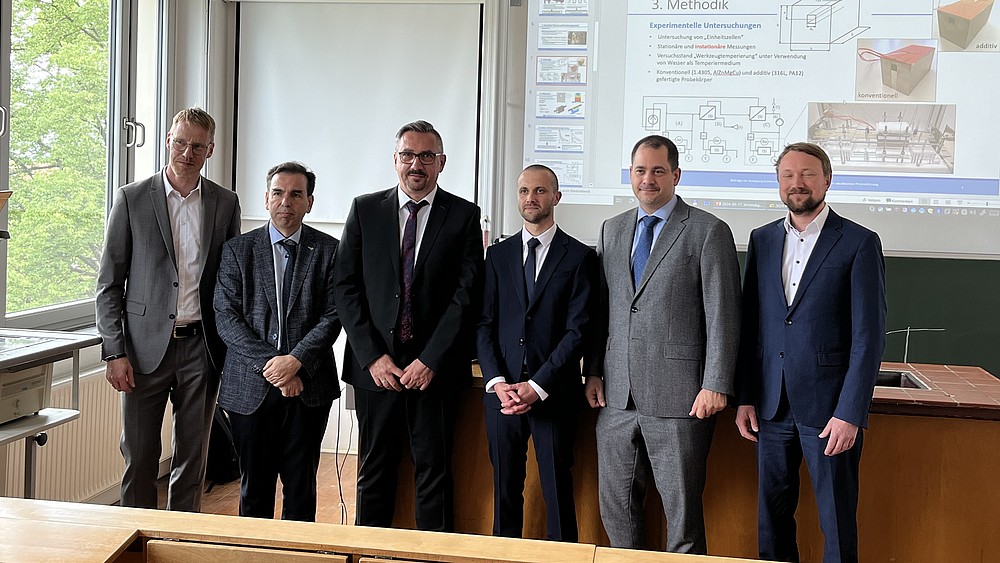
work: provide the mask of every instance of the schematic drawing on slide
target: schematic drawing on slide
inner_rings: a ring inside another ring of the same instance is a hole
[[[793,3],[781,5],[779,25],[779,43],[788,45],[791,51],[829,51],[834,44],[843,44],[868,30],[869,26],[862,26],[860,18],[860,0],[799,0]]]
[[[781,147],[783,121],[776,103],[765,104],[757,97],[725,97],[708,99],[694,96],[643,96],[643,127],[647,134],[661,134],[676,142],[682,162],[693,162],[697,159],[703,163],[728,164],[741,161],[746,165],[770,165]]]

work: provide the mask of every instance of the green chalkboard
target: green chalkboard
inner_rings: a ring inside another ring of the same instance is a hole
[[[944,328],[944,332],[911,332],[908,359],[911,363],[925,363],[980,366],[996,376],[1000,374],[1000,261],[902,258],[886,258],[886,275],[888,310],[887,331],[907,328]],[[905,333],[887,335],[884,361],[903,361]]]

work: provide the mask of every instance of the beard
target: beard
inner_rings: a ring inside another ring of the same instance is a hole
[[[806,215],[811,213],[821,206],[826,198],[821,198],[817,199],[813,197],[809,197],[796,205],[789,196],[785,203],[790,212],[796,215]]]
[[[551,210],[547,210],[543,208],[536,209],[527,209],[519,211],[521,216],[527,223],[534,224],[538,224],[543,222],[551,216]]]

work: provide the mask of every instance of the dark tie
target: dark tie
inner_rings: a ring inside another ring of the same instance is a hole
[[[409,214],[404,227],[402,245],[402,277],[403,287],[401,308],[399,337],[401,342],[407,342],[413,337],[412,316],[412,288],[416,241],[417,212],[429,202],[425,200],[418,203],[411,201],[407,202],[405,206]]]
[[[280,326],[282,334],[282,340],[280,350],[286,353],[289,353],[287,323],[288,313],[297,251],[297,244],[294,240],[286,239],[279,242],[286,252],[286,260],[283,273],[281,303],[281,313]]]
[[[659,217],[648,215],[640,219],[640,235],[633,255],[632,268],[634,288],[638,289],[640,281],[649,258],[652,244],[655,225],[660,221]]]
[[[524,277],[527,302],[530,303],[533,297],[534,291],[536,271],[536,248],[540,245],[540,241],[536,238],[532,238],[527,241],[527,256],[524,265]]]

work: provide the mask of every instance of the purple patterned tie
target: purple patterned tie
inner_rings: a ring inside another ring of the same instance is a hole
[[[409,214],[404,227],[402,243],[402,281],[403,288],[400,318],[399,337],[401,342],[405,343],[413,337],[412,316],[412,295],[411,295],[415,257],[417,214],[420,208],[428,204],[426,199],[418,203],[411,201],[407,202],[405,206]]]

